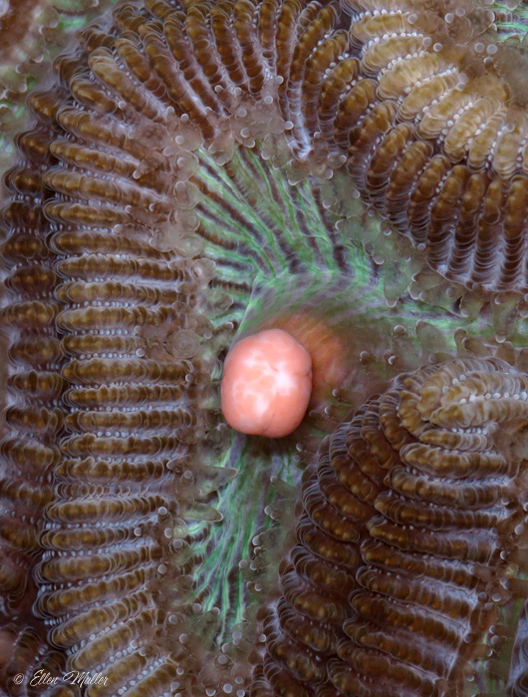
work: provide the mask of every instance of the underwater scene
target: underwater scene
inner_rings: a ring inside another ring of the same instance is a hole
[[[0,234],[2,275],[0,365],[0,696],[19,697],[528,697],[528,1],[448,0],[0,0]]]

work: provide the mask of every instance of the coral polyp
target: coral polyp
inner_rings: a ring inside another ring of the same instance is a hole
[[[227,423],[243,433],[264,435],[275,438],[290,435],[301,423],[308,407],[312,390],[312,359],[307,349],[291,335],[280,329],[270,329],[245,338],[231,349],[224,362],[221,393],[222,411]]]
[[[24,44],[18,27],[34,23],[13,13],[13,45],[5,43],[4,98],[17,113],[15,89],[41,80],[28,99],[28,127],[16,137],[15,160],[5,176],[7,202],[2,215],[5,422],[0,445],[0,614],[0,686],[9,697],[213,697],[220,694],[259,697],[467,697],[526,693],[525,440],[528,392],[526,222],[528,203],[528,103],[522,78],[526,6],[513,10],[475,0],[354,0],[310,2],[303,0],[124,0],[84,27],[45,77],[31,31]],[[274,328],[290,334],[311,354],[313,379],[309,409],[281,439],[235,433],[221,415],[220,383],[227,354],[239,341]],[[88,7],[63,3],[36,23],[90,15]],[[56,53],[57,34],[43,30],[45,59]]]

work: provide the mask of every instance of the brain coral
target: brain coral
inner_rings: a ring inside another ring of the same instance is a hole
[[[93,18],[90,6],[63,1],[6,5],[2,30],[3,142],[9,152],[10,134],[26,116],[21,96],[30,87],[27,119],[5,178],[6,204],[2,214],[4,426],[0,446],[0,687],[10,697],[216,697],[478,697],[528,695],[526,551],[528,383],[527,293],[528,131],[524,2],[513,8],[478,0],[123,0]],[[228,427],[220,412],[220,381],[226,352],[239,339],[273,327],[289,332],[311,355],[314,385],[307,414],[293,435],[278,440],[239,434]]]

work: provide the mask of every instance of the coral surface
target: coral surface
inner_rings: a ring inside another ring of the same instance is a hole
[[[479,697],[528,695],[527,549],[528,301],[528,99],[526,46],[527,6],[472,0],[126,0],[100,8],[71,0],[0,4],[0,70],[5,177],[5,206],[2,213],[4,426],[0,446],[0,688],[10,697],[216,697]],[[226,352],[239,340],[272,327],[288,331],[312,356],[313,387],[307,414],[292,435],[279,439],[243,435],[228,427],[220,410],[220,382]]]

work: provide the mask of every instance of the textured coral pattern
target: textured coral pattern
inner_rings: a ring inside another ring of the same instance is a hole
[[[422,697],[527,694],[524,536],[526,395],[528,391],[526,224],[528,201],[528,104],[521,77],[526,48],[508,35],[527,15],[522,4],[514,16],[476,1],[367,0],[363,2],[126,0],[80,31],[77,43],[55,61],[53,78],[29,95],[30,128],[16,137],[16,160],[4,178],[9,200],[2,214],[4,295],[0,320],[6,337],[4,428],[0,445],[0,685],[9,697],[213,697],[218,694],[263,697]],[[223,359],[234,340],[272,326],[286,329],[309,349],[315,370],[310,412],[294,437],[281,441],[241,437],[228,429],[219,412],[218,388]],[[33,685],[27,678],[36,673],[106,675],[103,681]]]
[[[4,173],[13,157],[13,139],[26,123],[27,112],[24,106],[28,90],[38,82],[48,79],[52,61],[72,40],[76,31],[105,8],[115,3],[115,0],[3,0],[0,4],[0,109],[0,142],[2,149],[0,156],[0,172]]]
[[[297,529],[297,541],[281,574],[282,596],[266,620],[267,654],[264,664],[265,682],[253,694],[340,695],[466,695],[466,681],[475,681],[474,664],[485,659],[484,640],[498,617],[498,605],[507,599],[509,569],[522,533],[526,495],[521,493],[525,458],[511,446],[526,427],[528,378],[498,359],[460,359],[403,376],[381,397],[372,399],[324,443],[316,463],[307,473],[302,496],[303,511]]]
[[[462,69],[471,58],[450,39],[465,30],[471,43],[472,28],[465,13],[459,10],[436,18],[434,11],[417,14],[410,3],[404,12],[399,3],[383,3],[386,12],[375,14],[378,3],[360,2],[355,7],[358,19],[351,31],[352,44],[360,49],[359,82],[355,90],[369,93],[367,112],[351,133],[348,164],[356,185],[385,214],[395,227],[412,235],[416,243],[424,246],[429,264],[452,279],[504,289],[526,286],[524,219],[526,215],[527,168],[526,153],[526,108],[517,105],[506,81],[471,66],[472,80]],[[495,55],[496,45],[477,40],[472,49],[479,54]],[[345,104],[352,98],[347,93]]]

